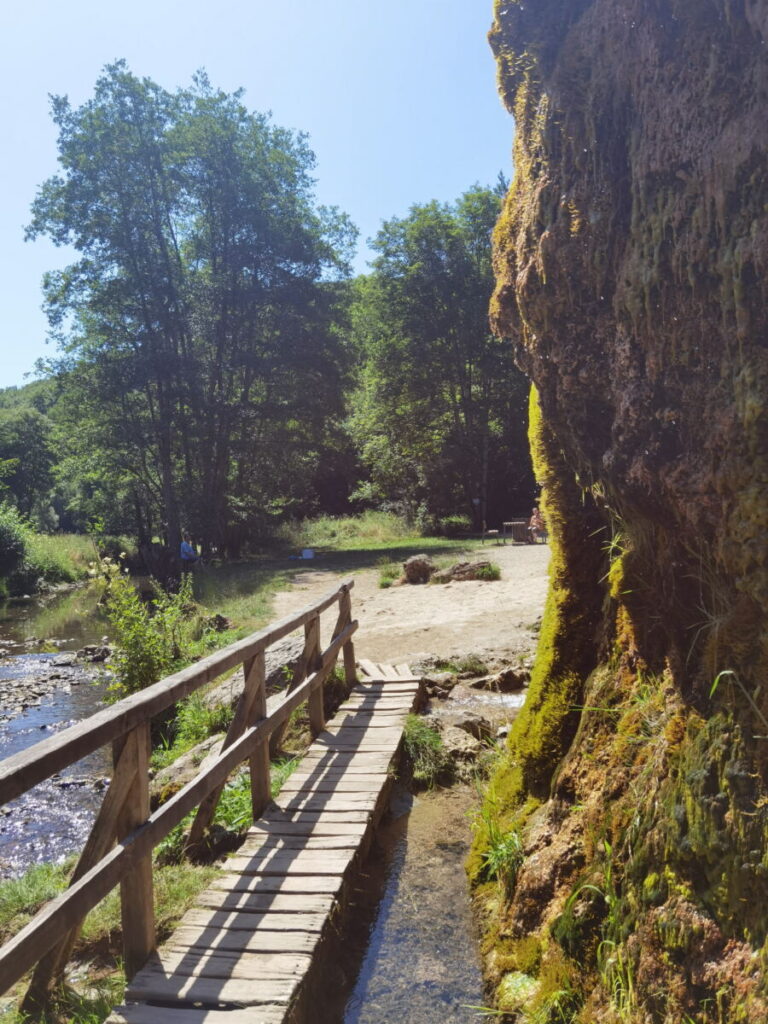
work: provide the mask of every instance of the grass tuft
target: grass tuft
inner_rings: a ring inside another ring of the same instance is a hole
[[[414,783],[430,788],[439,782],[447,779],[451,772],[451,763],[439,732],[417,715],[411,713],[406,720],[404,730],[404,739],[405,749],[412,765]]]

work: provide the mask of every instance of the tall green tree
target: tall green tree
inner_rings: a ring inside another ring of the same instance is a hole
[[[95,442],[103,465],[112,465],[125,501],[135,506],[137,533],[164,528],[175,551],[182,521],[208,544],[226,545],[300,494],[308,469],[323,445],[325,428],[341,416],[344,360],[337,330],[334,281],[344,277],[355,232],[343,214],[314,206],[311,173],[314,159],[305,137],[271,125],[268,117],[247,111],[240,94],[216,91],[203,73],[189,87],[170,94],[148,79],[138,79],[120,62],[106,68],[90,101],[74,109],[64,97],[53,98],[53,118],[59,129],[60,173],[43,184],[35,201],[29,236],[45,234],[78,250],[80,258],[65,270],[47,275],[44,287],[50,322],[64,353],[57,370],[67,377],[71,425],[82,424],[81,431],[70,432],[73,457]]]
[[[534,490],[526,437],[527,381],[513,365],[511,343],[490,333],[487,310],[493,287],[491,235],[500,207],[501,189],[473,187],[452,205],[435,202],[412,206],[408,217],[386,221],[372,244],[376,254],[371,275],[357,281],[353,313],[354,333],[359,346],[362,370],[349,427],[369,470],[371,496],[398,500],[413,514],[419,509],[431,519],[462,511],[478,525],[528,509]]]

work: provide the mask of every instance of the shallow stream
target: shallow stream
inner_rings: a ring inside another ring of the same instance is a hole
[[[104,685],[98,681],[98,667],[72,664],[72,653],[88,643],[99,643],[106,625],[98,612],[96,592],[87,588],[5,606],[0,615],[0,760],[25,749],[97,711],[101,705]],[[98,807],[109,768],[109,752],[102,749],[0,809],[0,877],[16,875],[35,862],[57,862],[82,847]]]
[[[437,790],[413,797],[399,786],[395,789],[389,814],[379,829],[367,867],[374,887],[384,890],[369,926],[366,949],[353,989],[337,1019],[346,1024],[385,1024],[399,1020],[411,1024],[464,1024],[479,1018],[477,1009],[483,1002],[481,968],[463,864],[471,841],[471,818],[478,799],[476,791],[466,785],[446,790]]]

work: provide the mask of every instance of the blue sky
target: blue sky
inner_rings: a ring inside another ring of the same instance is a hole
[[[404,215],[413,202],[454,199],[475,182],[493,185],[500,170],[510,176],[513,123],[496,96],[494,64],[485,37],[491,21],[492,0],[222,0],[216,5],[200,0],[28,0],[6,5],[0,23],[0,97],[4,142],[0,173],[0,305],[3,315],[0,387],[22,383],[38,357],[51,354],[41,302],[40,281],[44,271],[67,263],[66,253],[43,240],[24,244],[23,230],[37,186],[56,171],[56,134],[49,115],[48,93],[67,94],[74,105],[86,101],[103,65],[123,56],[136,74],[148,76],[169,89],[188,84],[194,70],[205,67],[214,85],[229,91],[244,86],[246,104],[253,110],[272,111],[274,123],[307,132],[317,157],[317,199],[346,210],[360,231],[357,270],[366,270],[366,239],[375,234],[383,218]]]

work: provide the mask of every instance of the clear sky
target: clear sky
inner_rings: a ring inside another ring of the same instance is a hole
[[[411,204],[432,199],[453,200],[474,183],[494,184],[500,170],[510,176],[513,123],[497,98],[494,63],[485,37],[491,22],[491,0],[221,0],[216,5],[206,0],[24,0],[4,5],[0,25],[0,103],[4,144],[0,170],[0,305],[4,322],[0,336],[0,387],[22,383],[38,357],[50,354],[39,286],[44,271],[67,263],[67,254],[44,240],[24,243],[23,230],[37,186],[56,171],[56,131],[50,119],[48,94],[66,94],[76,106],[88,99],[102,66],[123,57],[135,74],[152,78],[168,90],[188,84],[195,69],[206,68],[213,84],[229,92],[242,86],[249,109],[272,112],[275,124],[308,132],[316,157],[317,199],[347,211],[361,233],[356,270],[365,270],[369,254],[364,241],[374,235],[383,219],[406,214]]]

